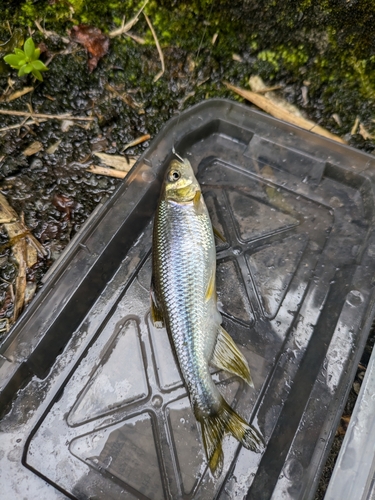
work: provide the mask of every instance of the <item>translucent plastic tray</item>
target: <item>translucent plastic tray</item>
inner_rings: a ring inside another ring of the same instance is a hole
[[[169,122],[139,161],[112,199],[96,212],[60,263],[52,272],[43,290],[0,348],[0,407],[5,415],[0,423],[0,480],[3,498],[53,499],[67,496],[77,499],[234,499],[311,499],[374,315],[375,238],[374,231],[374,158],[273,119],[234,102],[213,99],[194,107]],[[261,432],[267,445],[263,455],[246,450],[228,436],[224,444],[225,463],[222,475],[214,480],[207,468],[201,437],[164,330],[153,330],[149,315],[150,260],[152,220],[166,166],[172,158],[172,147],[189,159],[197,173],[215,227],[225,235],[226,243],[217,243],[217,285],[224,324],[249,362],[255,385],[254,389],[220,371],[212,375],[229,402]]]
[[[375,350],[373,350],[355,407],[351,417],[349,425],[325,496],[325,500],[375,500],[375,375]]]

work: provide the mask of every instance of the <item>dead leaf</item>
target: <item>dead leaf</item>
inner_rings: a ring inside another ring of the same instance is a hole
[[[53,205],[61,212],[67,214],[68,219],[70,219],[75,210],[78,208],[79,204],[74,200],[68,197],[58,193],[56,193],[53,198],[52,201]]]
[[[340,137],[333,134],[312,121],[300,116],[297,116],[278,104],[275,103],[268,98],[247,90],[236,87],[228,83],[224,82],[227,87],[251,102],[266,112],[279,119],[297,126],[303,129],[308,130],[317,134],[323,136],[340,143],[346,144],[346,142]]]
[[[365,127],[364,127],[362,123],[360,123],[359,126],[359,133],[363,138],[363,139],[367,140],[371,140],[375,139],[375,136],[369,133]]]
[[[338,125],[339,126],[340,126],[341,128],[342,124],[340,117],[337,113],[333,113],[335,114],[332,114],[332,117]]]
[[[63,120],[61,124],[61,128],[62,132],[67,132],[74,124],[75,123],[71,120]]]
[[[232,60],[236,61],[237,62],[242,63],[243,61],[242,57],[240,55],[233,53],[232,56]]]
[[[109,46],[109,38],[103,34],[99,28],[85,25],[72,26],[74,27],[69,31],[70,39],[74,42],[82,44],[90,54],[88,65],[90,74],[95,69],[100,59],[108,52]]]
[[[15,281],[15,296],[14,303],[13,322],[17,319],[23,308],[24,304],[25,293],[26,285],[26,273],[27,269],[26,260],[26,238],[21,238],[12,245],[12,252],[14,257],[17,262],[18,266],[18,272],[17,277]]]
[[[96,152],[94,153],[105,165],[124,172],[128,172],[132,167],[137,160],[139,158],[135,156],[130,158],[122,156],[116,155],[111,155],[103,153]]]
[[[43,149],[43,144],[38,141],[36,141],[32,143],[23,151],[23,154],[26,156],[30,156],[35,154]]]
[[[50,146],[48,148],[46,151],[47,154],[54,154],[58,148],[62,141],[60,138],[59,140],[58,140]]]
[[[351,130],[350,134],[352,135],[356,134],[358,128],[359,122],[359,117],[356,117],[356,119]]]

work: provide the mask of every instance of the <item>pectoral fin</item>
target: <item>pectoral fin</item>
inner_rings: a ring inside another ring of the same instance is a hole
[[[227,243],[227,241],[223,235],[217,228],[213,227],[213,232],[216,237],[224,243]]]
[[[151,320],[153,324],[156,328],[163,328],[164,326],[164,320],[162,311],[157,301],[157,299],[155,293],[153,282],[153,278],[152,277],[151,284],[150,292],[151,302],[150,312],[151,316]]]
[[[211,274],[211,275],[206,291],[205,298],[205,302],[207,302],[212,298],[216,291],[215,284],[215,272],[214,270]]]
[[[252,387],[254,387],[247,361],[238,348],[228,333],[220,325],[216,344],[213,355],[210,361],[210,363],[221,369],[238,376],[241,378]]]

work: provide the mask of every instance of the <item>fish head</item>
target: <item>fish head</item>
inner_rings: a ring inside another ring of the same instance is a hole
[[[200,196],[201,190],[190,163],[187,159],[183,159],[182,161],[174,159],[171,162],[168,168],[164,182],[164,185],[162,197],[167,200],[179,203],[183,203],[190,202]]]

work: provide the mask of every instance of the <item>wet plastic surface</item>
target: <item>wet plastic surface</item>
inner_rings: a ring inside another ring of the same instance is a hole
[[[375,382],[375,351],[373,350],[357,400],[338,458],[325,496],[325,500],[353,500],[371,500],[375,498]]]
[[[22,319],[0,349],[1,407],[5,415],[1,423],[0,480],[8,499],[16,492],[28,498],[49,499],[55,498],[142,499],[311,499],[374,315],[375,236],[373,232],[375,158],[292,127],[231,101],[211,100],[192,108],[167,124],[112,199],[96,213]],[[219,301],[226,327],[248,360],[254,380],[254,390],[220,371],[213,375],[229,403],[257,427],[267,443],[263,456],[245,449],[228,436],[224,444],[225,463],[222,475],[216,480],[209,474],[199,432],[164,330],[154,330],[149,319],[149,294],[152,220],[164,171],[172,156],[172,147],[190,160],[200,182],[214,224],[227,240],[217,246],[217,280]]]

